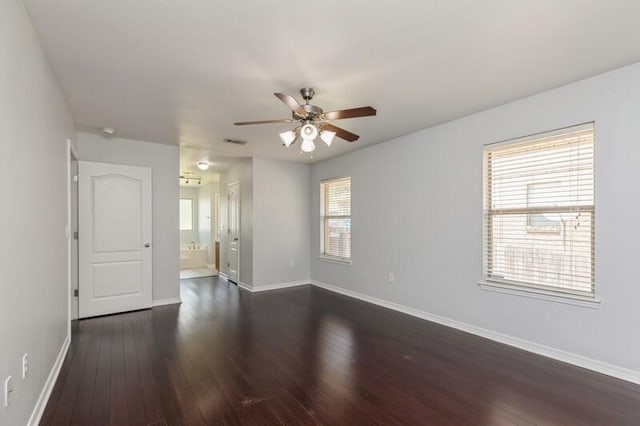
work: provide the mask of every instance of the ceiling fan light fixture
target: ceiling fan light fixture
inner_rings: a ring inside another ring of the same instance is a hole
[[[325,130],[324,130],[320,132],[320,136],[327,146],[330,147],[336,136],[336,132]]]
[[[199,161],[198,163],[197,161],[197,166],[199,169],[204,171],[208,169],[210,164],[206,161]]]
[[[292,130],[288,131],[287,131],[280,133],[279,134],[279,135],[285,146],[288,147],[293,143],[296,137],[296,133]]]
[[[309,153],[314,151],[316,147],[312,139],[304,138],[303,137],[303,141],[301,145],[301,150],[304,152]]]
[[[288,107],[292,115],[288,118],[254,121],[235,122],[234,125],[239,126],[262,124],[300,123],[294,130],[278,133],[284,146],[288,147],[297,142],[299,135],[304,143],[303,152],[309,152],[314,151],[317,146],[313,143],[319,135],[324,143],[330,147],[336,137],[349,142],[356,142],[360,136],[334,125],[330,121],[337,120],[374,116],[378,115],[376,109],[370,106],[330,111],[326,112],[318,106],[310,103],[314,96],[315,92],[312,88],[306,87],[300,90],[304,103],[300,103],[296,98],[284,93],[277,92],[273,94]]]
[[[301,127],[301,135],[304,140],[308,140],[313,141],[318,135],[318,129],[312,124],[308,123]],[[314,148],[315,150],[315,145]],[[307,151],[310,152],[312,151]]]

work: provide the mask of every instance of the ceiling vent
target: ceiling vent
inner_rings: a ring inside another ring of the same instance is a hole
[[[223,139],[223,142],[226,143],[238,145],[246,145],[247,143],[247,141],[240,140],[234,139],[227,138]]]

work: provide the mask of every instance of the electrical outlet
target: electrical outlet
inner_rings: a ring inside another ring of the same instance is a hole
[[[389,273],[388,277],[389,283],[393,283],[395,282],[395,278],[394,273],[390,272],[392,273]]]
[[[11,395],[13,391],[13,385],[11,381],[12,376],[8,376],[3,383],[4,399],[4,407],[8,407],[11,401]]]
[[[22,358],[22,379],[26,379],[28,371],[28,355],[29,354],[25,353]]]

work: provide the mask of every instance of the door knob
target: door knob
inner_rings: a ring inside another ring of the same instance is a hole
[[[144,246],[146,248],[148,248],[152,245],[149,243],[145,243]]]

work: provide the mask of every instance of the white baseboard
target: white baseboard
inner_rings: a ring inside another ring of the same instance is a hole
[[[330,291],[354,298],[413,316],[460,330],[521,349],[560,361],[634,383],[640,384],[640,371],[632,370],[561,350],[522,339],[472,325],[391,302],[333,285],[312,280],[311,283],[316,286]]]
[[[219,271],[219,277],[225,280],[228,280],[228,275],[225,273]]]
[[[301,280],[282,283],[265,284],[263,285],[253,286],[250,291],[255,292],[267,291],[272,290],[281,289],[300,286],[303,285],[310,285],[311,281],[308,279],[306,280]]]
[[[175,298],[154,299],[152,302],[152,307],[155,307],[168,305],[175,304],[179,304],[182,302],[180,297],[173,297]]]
[[[253,292],[253,287],[247,284],[242,282],[238,282],[237,284],[239,288],[243,289],[250,292]]]
[[[57,380],[70,345],[71,338],[70,334],[67,334],[57,357],[41,392],[27,424],[29,426],[35,426],[39,424],[53,389]]]

